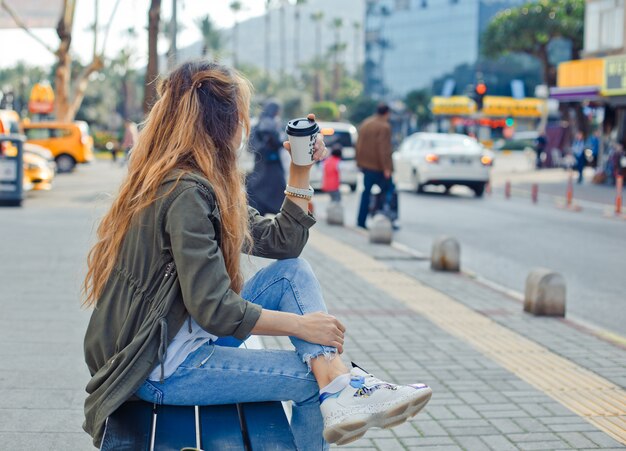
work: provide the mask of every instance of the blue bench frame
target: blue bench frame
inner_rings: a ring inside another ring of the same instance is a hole
[[[293,436],[282,406],[280,402],[267,402],[206,406],[181,406],[157,405],[143,401],[128,401],[109,417],[101,447],[101,451],[165,451],[174,450],[179,451],[183,448],[226,451],[281,451],[296,450]]]

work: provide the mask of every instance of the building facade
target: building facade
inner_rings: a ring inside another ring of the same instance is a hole
[[[365,15],[365,47],[366,89],[374,96],[389,98],[398,98],[415,89],[430,87],[434,79],[452,71],[457,66],[465,63],[472,64],[478,59],[480,50],[480,35],[491,19],[498,11],[521,4],[522,0],[367,0]]]

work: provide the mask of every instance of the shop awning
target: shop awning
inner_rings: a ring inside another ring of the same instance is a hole
[[[550,97],[561,102],[571,102],[590,101],[601,100],[601,86],[579,86],[577,87],[554,87],[550,88]]]

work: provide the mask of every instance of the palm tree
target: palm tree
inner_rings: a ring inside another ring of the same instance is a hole
[[[209,15],[206,15],[196,21],[202,35],[202,56],[206,58],[210,52],[212,57],[216,62],[220,59],[224,45],[221,33],[219,31],[215,26]]]
[[[346,44],[340,42],[341,37],[340,33],[343,26],[343,18],[336,17],[331,21],[330,25],[334,32],[334,42],[331,47],[331,51],[333,58],[333,78],[332,93],[333,99],[336,98],[340,86],[341,76],[340,57],[346,47]]]
[[[299,58],[300,36],[300,30],[301,6],[305,4],[308,0],[296,0],[294,11],[294,35],[295,35],[293,40],[294,44],[294,68],[298,69],[299,63]]]
[[[280,48],[281,52],[280,59],[280,70],[281,80],[284,75],[286,64],[286,42],[285,33],[286,29],[285,24],[285,4],[287,0],[278,0],[279,4],[280,22],[279,30],[280,32]]]
[[[161,0],[151,0],[151,2],[148,14],[149,18],[148,33],[148,60],[145,78],[145,86],[143,104],[143,110],[146,115],[149,112],[157,97],[155,81],[159,73],[158,64],[158,52],[157,47],[159,34],[159,30],[161,6]]]
[[[234,1],[230,4],[230,8],[233,13],[234,17],[233,36],[233,66],[237,69],[238,63],[238,14],[242,9],[243,6],[241,1]]]
[[[270,65],[270,20],[270,9],[274,0],[265,0],[265,31],[265,50],[264,54],[265,60],[265,69],[266,75],[269,75]]]
[[[316,37],[316,57],[321,59],[321,28],[322,22],[324,15],[323,11],[318,11],[311,14],[310,17],[312,21],[316,24],[315,39]]]
[[[358,61],[359,47],[361,36],[361,23],[356,20],[353,24],[354,35],[353,39],[353,54],[354,72],[356,76],[358,69]]]
[[[315,101],[321,101],[323,96],[322,77],[322,73],[319,68],[321,63],[321,35],[322,37],[321,28],[322,22],[324,15],[323,11],[318,11],[310,15],[311,20],[315,23],[316,27],[315,35],[316,47],[316,55],[315,59],[316,61],[315,68],[316,66],[314,81],[314,97]]]

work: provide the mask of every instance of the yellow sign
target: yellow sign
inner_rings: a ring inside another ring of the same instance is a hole
[[[511,97],[489,96],[485,96],[483,100],[483,107],[482,112],[485,117],[530,117],[539,118],[546,107],[546,103],[544,100],[535,98],[517,99]]]
[[[29,112],[36,114],[48,114],[52,112],[54,108],[54,92],[50,84],[46,82],[36,83],[32,88],[28,106]]]
[[[618,55],[620,56],[609,57],[605,58],[604,84],[602,94],[607,96],[622,95],[626,95],[626,55]]]
[[[434,96],[431,101],[431,110],[433,114],[445,116],[470,116],[476,112],[476,104],[474,100],[466,96],[456,96],[448,97]]]
[[[557,80],[557,87],[562,88],[591,87],[595,86],[599,87],[603,85],[604,74],[605,70],[605,59],[595,58],[597,59],[574,60],[561,63],[558,65]]]

